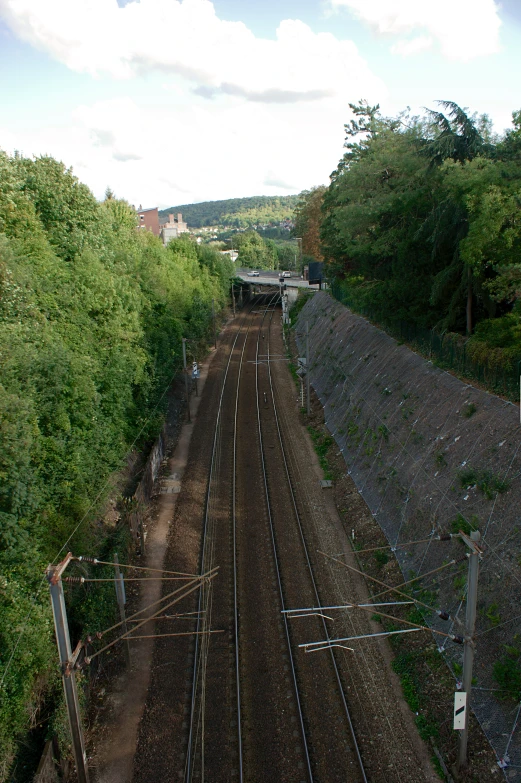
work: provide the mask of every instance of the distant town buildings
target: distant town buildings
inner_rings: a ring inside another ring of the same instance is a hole
[[[176,238],[183,233],[188,233],[187,223],[182,220],[182,214],[178,213],[176,218],[173,213],[168,215],[168,222],[164,223],[161,228],[161,237],[165,247],[171,240]]]
[[[137,211],[138,219],[138,228],[152,231],[156,237],[160,235],[160,230],[158,208],[153,208],[143,209],[141,205]]]

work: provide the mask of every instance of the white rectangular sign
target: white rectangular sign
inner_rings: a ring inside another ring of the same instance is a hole
[[[454,705],[454,723],[453,728],[456,730],[461,730],[465,729],[467,704],[467,693],[459,691],[460,692],[455,692]]]

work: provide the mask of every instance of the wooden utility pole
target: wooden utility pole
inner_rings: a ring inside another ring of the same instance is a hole
[[[474,655],[474,636],[477,606],[479,559],[481,552],[479,545],[480,539],[480,531],[472,531],[469,538],[460,531],[460,536],[470,551],[468,555],[469,559],[465,630],[463,668],[463,692],[466,696],[466,701],[464,727],[461,731],[460,735],[458,759],[458,770],[465,768],[467,763],[468,727]]]
[[[79,783],[89,783],[89,778],[80,713],[74,668],[75,661],[72,654],[61,575],[73,556],[69,553],[62,563],[57,566],[48,566],[47,570],[57,643],[66,704]]]
[[[182,338],[183,364],[184,368],[185,384],[185,389],[187,406],[188,422],[192,421],[191,420],[190,411],[190,403],[189,386],[187,370],[186,351],[186,338]]]

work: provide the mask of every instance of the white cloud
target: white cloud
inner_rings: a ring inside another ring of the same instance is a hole
[[[372,104],[385,99],[388,93],[382,81],[373,75],[352,41],[339,39],[330,33],[315,33],[300,20],[281,21],[274,40],[257,38],[243,23],[219,20],[211,0],[134,0],[123,6],[115,0],[0,0],[0,14],[18,37],[43,50],[74,71],[116,79],[134,79],[144,73],[159,72],[159,78],[136,82],[134,97],[85,102],[72,114],[69,127],[54,127],[50,106],[47,122],[38,114],[39,127],[9,136],[7,121],[0,129],[0,145],[9,151],[20,148],[26,155],[48,153],[64,161],[101,198],[107,186],[132,203],[163,207],[192,201],[269,193],[296,192],[325,181],[343,153],[344,125],[350,118],[348,103],[366,97]]]
[[[494,0],[438,0],[431,2],[424,0],[329,0],[333,9],[347,8],[380,35],[407,36],[417,31],[427,33],[428,38],[424,36],[410,40],[401,40],[391,50],[399,54],[412,54],[425,49],[429,37],[437,41],[444,56],[452,60],[468,61],[474,58],[499,52],[499,31],[501,24],[498,6]]]
[[[427,36],[419,36],[409,40],[402,40],[391,47],[391,52],[394,54],[398,54],[404,57],[420,53],[421,52],[432,48],[433,43],[433,39]]]
[[[0,0],[0,13],[17,36],[43,50],[75,71],[124,79],[153,70],[177,76],[194,83],[201,94],[212,95],[222,93],[264,103],[289,103],[317,101],[334,94],[344,94],[347,75],[365,85],[377,83],[353,42],[340,40],[330,33],[314,33],[309,26],[298,20],[283,20],[278,27],[275,40],[257,38],[242,22],[231,22],[219,19],[210,0],[136,0],[121,7],[113,0]]]
[[[102,198],[107,186],[132,203],[164,207],[201,200],[238,197],[250,195],[296,193],[317,184],[324,183],[342,155],[343,125],[349,118],[348,102],[326,99],[318,112],[307,104],[263,104],[237,100],[193,102],[177,107],[121,98],[82,105],[75,111],[70,127],[39,127],[31,131],[10,133],[0,126],[0,146],[10,152],[19,149],[26,155],[48,153],[72,166],[77,176],[91,187],[98,198]]]

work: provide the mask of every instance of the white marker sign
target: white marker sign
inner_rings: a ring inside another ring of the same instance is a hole
[[[456,730],[465,730],[467,703],[467,693],[459,691],[460,692],[455,692],[454,707],[454,723],[453,728]]]

